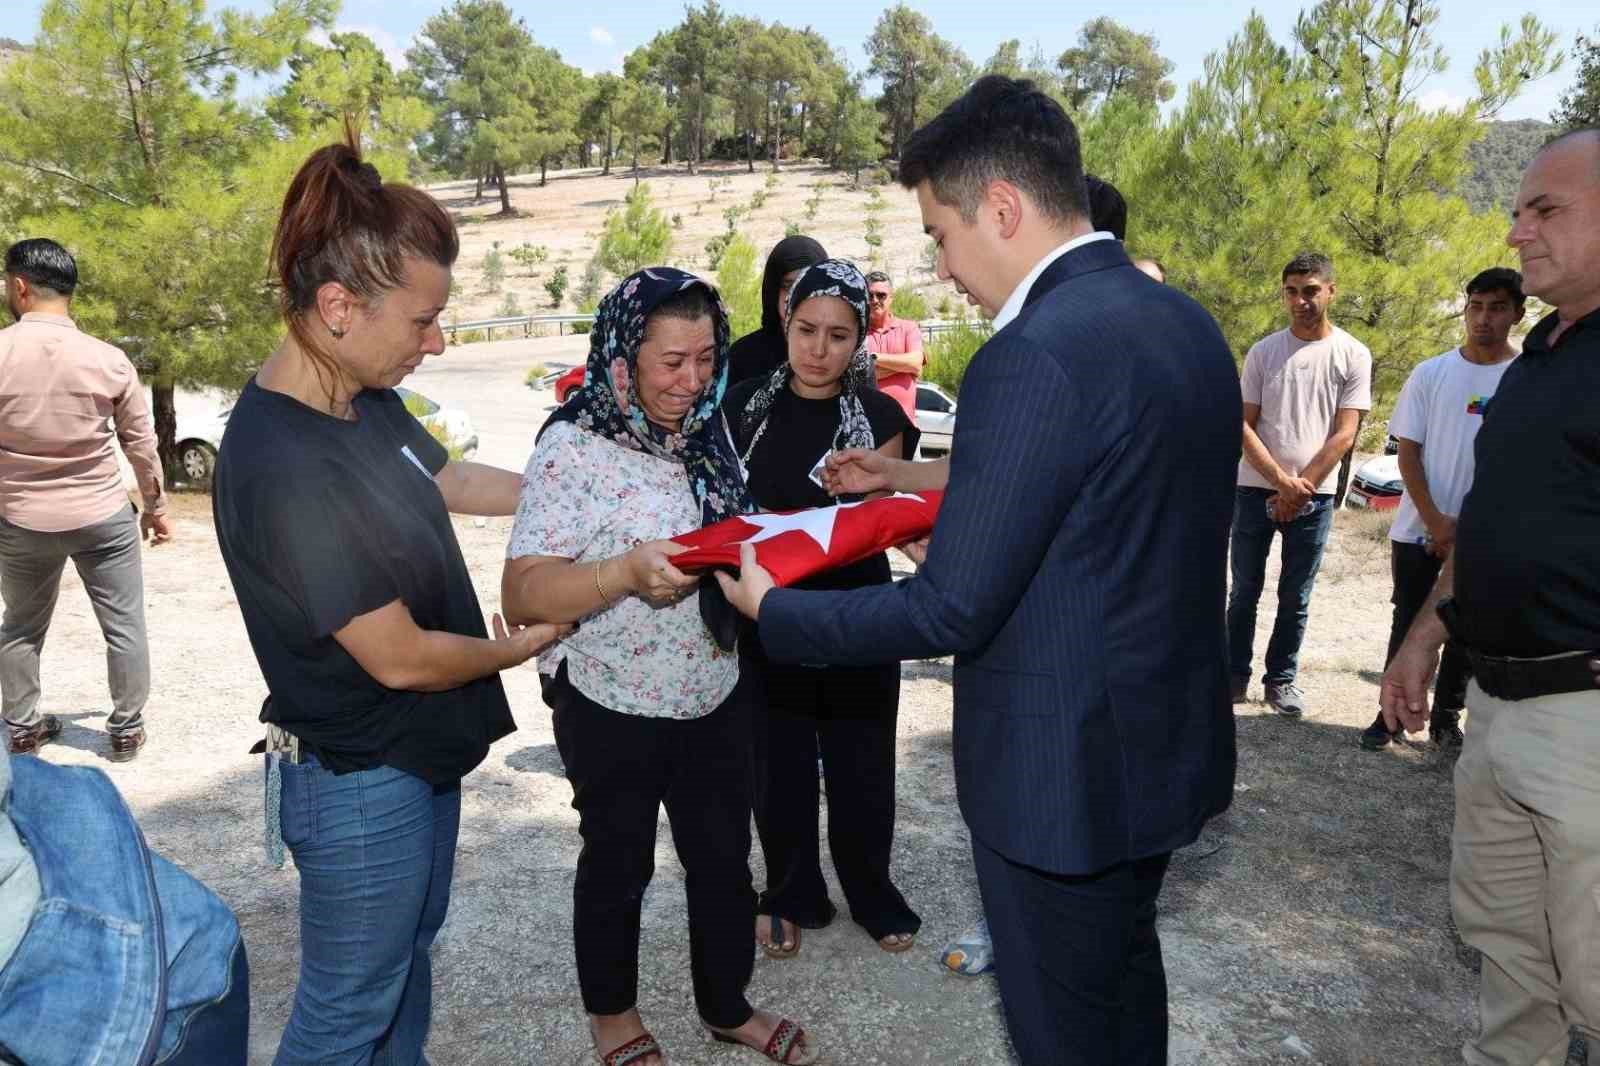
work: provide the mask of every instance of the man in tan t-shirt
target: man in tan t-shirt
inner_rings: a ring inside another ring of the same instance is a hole
[[[11,754],[28,754],[61,733],[59,719],[39,712],[39,660],[66,561],[71,558],[87,591],[105,637],[113,708],[108,723],[111,760],[135,758],[145,739],[142,713],[149,694],[150,676],[140,550],[142,532],[158,544],[170,539],[156,438],[146,397],[133,366],[121,351],[79,331],[68,314],[79,276],[72,255],[53,241],[32,238],[11,246],[4,259],[6,301],[17,323],[0,331],[0,597],[5,605],[0,627],[0,695]],[[138,521],[123,484],[115,453],[119,440],[134,470],[146,511]]]
[[[1240,465],[1230,546],[1231,578],[1227,617],[1234,703],[1243,702],[1251,672],[1257,605],[1264,587],[1266,562],[1275,532],[1283,537],[1276,618],[1265,656],[1265,701],[1281,714],[1296,718],[1304,713],[1303,695],[1295,683],[1298,655],[1308,619],[1311,594],[1331,525],[1339,462],[1354,443],[1362,413],[1371,408],[1371,355],[1367,347],[1327,319],[1336,292],[1332,262],[1327,256],[1313,253],[1296,257],[1282,271],[1282,293],[1291,326],[1257,342],[1248,352],[1242,375],[1244,410],[1244,456]]]

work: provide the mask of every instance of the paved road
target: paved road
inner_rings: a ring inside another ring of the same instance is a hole
[[[551,371],[579,364],[587,355],[588,337],[583,335],[498,341],[449,347],[443,355],[429,358],[404,384],[444,406],[462,409],[473,419],[480,443],[473,460],[522,472],[532,448],[534,436],[554,406],[553,393],[547,389],[530,389],[523,383],[529,368],[541,362]]]

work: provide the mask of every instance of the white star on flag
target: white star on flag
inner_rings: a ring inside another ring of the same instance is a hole
[[[829,552],[836,520],[840,511],[859,506],[866,500],[785,514],[762,513],[739,516],[740,520],[759,528],[759,532],[743,541],[734,542],[756,544],[790,532],[802,532],[811,538],[825,554]],[[920,503],[927,502],[921,495],[897,493],[888,498],[913,500]]]

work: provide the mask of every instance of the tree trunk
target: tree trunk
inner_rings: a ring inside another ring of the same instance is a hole
[[[481,201],[483,191],[484,177],[481,171],[475,175],[475,183],[474,202]]]
[[[162,467],[164,484],[171,486],[180,472],[176,445],[175,384],[171,375],[158,372],[151,382],[153,420],[156,432],[158,453]]]
[[[509,198],[508,185],[504,169],[501,164],[495,163],[495,176],[499,189],[501,205],[501,213],[507,215],[512,214],[512,206]]]
[[[745,137],[746,145],[746,150],[747,172],[754,173],[753,156],[753,131],[747,126]]]
[[[540,188],[546,187],[547,183],[547,157],[542,156],[540,162]]]
[[[662,165],[664,166],[672,164],[672,136],[674,127],[672,121],[669,119],[665,126],[662,140],[663,146],[663,152]]]
[[[603,175],[608,177],[611,173],[611,168],[614,142],[613,141],[613,126],[608,119],[606,131],[605,156],[603,163]]]

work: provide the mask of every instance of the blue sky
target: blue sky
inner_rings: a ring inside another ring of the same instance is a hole
[[[1003,39],[1021,38],[1026,53],[1036,41],[1048,55],[1056,55],[1072,44],[1082,23],[1107,12],[1128,26],[1157,36],[1162,53],[1173,61],[1180,97],[1188,82],[1200,76],[1205,55],[1222,47],[1243,23],[1253,5],[1232,0],[1151,0],[1139,5],[1060,5],[1038,0],[925,0],[914,5],[931,19],[937,32],[956,43],[976,62],[982,62]],[[683,4],[658,1],[620,0],[594,5],[508,0],[541,44],[556,48],[566,60],[590,72],[620,67],[621,57],[682,17]],[[1428,102],[1440,104],[1462,101],[1472,92],[1471,68],[1479,51],[1495,40],[1499,26],[1529,12],[1558,33],[1563,49],[1569,49],[1576,32],[1594,30],[1600,13],[1583,14],[1584,5],[1547,0],[1517,4],[1444,0],[1445,17],[1437,31],[1451,61],[1450,70],[1427,84]],[[845,52],[858,70],[867,64],[863,44],[885,2],[866,4],[844,0],[818,0],[802,5],[726,0],[723,6],[732,12],[799,26],[807,22]],[[447,0],[344,0],[339,27],[362,30],[397,56],[425,19],[445,6]],[[1570,62],[1559,73],[1534,84],[1501,114],[1504,118],[1548,117],[1573,76]],[[31,41],[44,0],[0,0],[0,35]],[[1265,4],[1274,34],[1285,41],[1300,5]],[[238,0],[232,5],[249,10],[265,10],[270,0]]]

